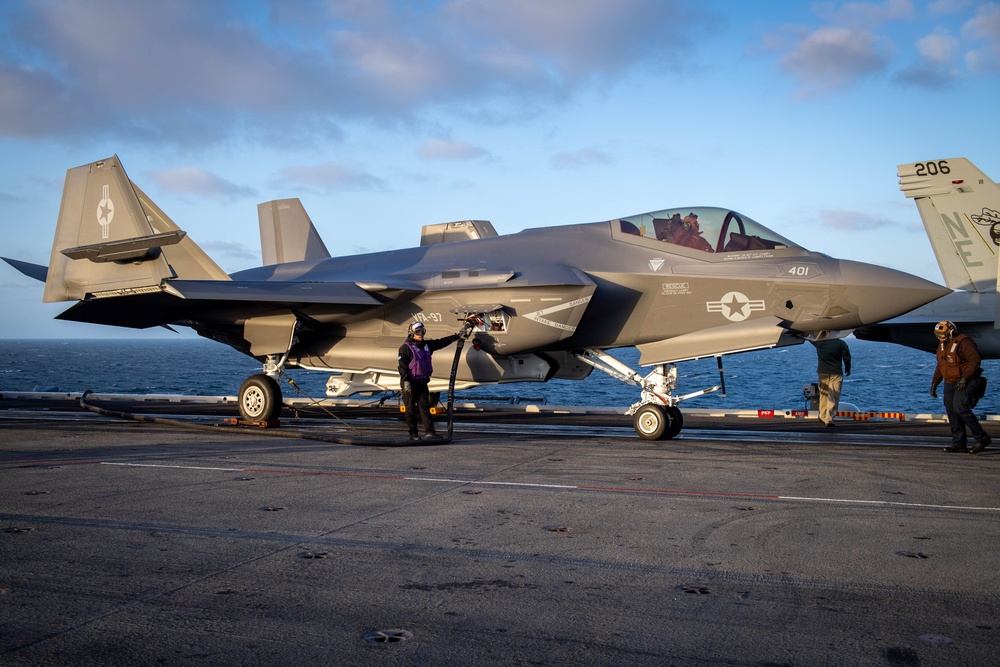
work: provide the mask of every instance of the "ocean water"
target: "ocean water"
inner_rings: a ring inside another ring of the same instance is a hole
[[[260,363],[209,339],[174,339],[96,340],[2,340],[7,355],[0,371],[0,391],[106,392],[115,393],[205,395],[235,395],[244,378],[260,371]],[[934,355],[898,346],[847,338],[853,359],[852,374],[844,380],[842,400],[863,410],[943,413],[941,401],[928,395],[934,364]],[[808,344],[723,357],[727,397],[714,393],[685,401],[680,407],[787,410],[805,408],[802,386],[816,381],[816,358],[814,348]],[[639,399],[639,391],[596,370],[584,381],[553,380],[547,383],[524,383],[479,387],[455,393],[457,398],[490,396],[505,399],[561,405],[626,407]],[[720,383],[715,358],[679,363],[679,394],[690,393]],[[992,385],[976,411],[996,414],[1000,403],[1000,360],[985,360],[982,366]],[[292,369],[287,373],[302,389],[305,395],[324,399],[327,373]],[[612,352],[616,357],[637,369],[638,352],[633,347]],[[446,351],[435,354],[437,364],[451,364]],[[294,396],[294,389],[283,383],[284,395]]]

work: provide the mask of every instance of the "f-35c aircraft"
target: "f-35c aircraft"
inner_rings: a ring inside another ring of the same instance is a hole
[[[677,361],[713,356],[724,354],[798,343],[815,332],[848,330],[894,317],[948,293],[944,287],[905,273],[808,251],[742,214],[719,207],[681,207],[594,223],[538,228],[499,237],[487,221],[464,221],[425,226],[420,247],[332,259],[298,200],[277,200],[259,206],[264,266],[227,275],[129,179],[116,156],[68,170],[49,267],[6,260],[27,275],[45,281],[44,302],[76,301],[59,319],[128,327],[185,326],[262,361],[263,373],[248,378],[239,391],[240,411],[246,420],[271,420],[281,408],[281,392],[274,378],[286,367],[329,371],[328,396],[398,389],[397,350],[413,320],[423,321],[433,339],[471,322],[473,345],[466,346],[454,380],[459,389],[490,383],[583,379],[595,368],[641,388],[641,398],[628,411],[643,439],[673,438],[681,429],[680,401],[718,388],[677,395]],[[645,377],[616,360],[607,349],[638,346],[641,366],[653,367]],[[435,378],[431,391],[445,388],[445,376]]]
[[[950,158],[898,165],[899,189],[915,202],[947,286],[957,291],[900,317],[881,323],[856,329],[855,336],[860,339],[894,343],[934,353],[938,343],[933,334],[934,323],[947,319],[955,323],[959,331],[975,339],[982,358],[1000,358],[1000,332],[996,327],[999,248],[1000,244],[1000,187],[966,158]]]

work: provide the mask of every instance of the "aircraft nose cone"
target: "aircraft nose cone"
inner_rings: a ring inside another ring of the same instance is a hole
[[[913,275],[884,267],[854,261],[840,260],[840,283],[844,289],[845,302],[851,304],[858,320],[851,328],[876,323],[899,316],[950,293],[950,289]]]
[[[825,330],[846,331],[892,319],[950,293],[949,289],[907,273],[866,263],[832,259],[821,265],[822,277],[817,283],[806,281],[784,282],[776,285],[772,293],[779,308],[783,308],[784,318],[790,329],[806,332]]]

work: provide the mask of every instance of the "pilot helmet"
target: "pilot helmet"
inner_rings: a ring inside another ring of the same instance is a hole
[[[408,327],[408,332],[410,335],[414,335],[418,334],[423,335],[425,332],[425,327],[423,323],[417,320]]]
[[[956,332],[956,326],[950,321],[939,321],[935,326],[934,331],[936,337],[941,340],[947,340],[953,337]]]

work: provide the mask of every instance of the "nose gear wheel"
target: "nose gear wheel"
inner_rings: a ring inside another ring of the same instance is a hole
[[[633,425],[640,438],[646,440],[658,440],[663,438],[670,423],[670,419],[665,410],[662,406],[651,404],[647,404],[638,409],[633,416]]]
[[[679,434],[683,426],[683,417],[681,411],[675,406],[664,406],[650,403],[644,405],[637,410],[633,416],[633,424],[636,431],[643,440],[650,440],[672,439]]]

